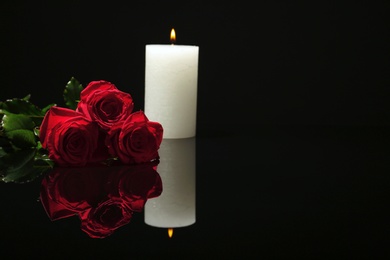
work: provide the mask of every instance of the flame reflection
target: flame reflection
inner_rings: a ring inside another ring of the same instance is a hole
[[[171,238],[172,238],[173,234],[173,228],[168,228],[168,237]]]

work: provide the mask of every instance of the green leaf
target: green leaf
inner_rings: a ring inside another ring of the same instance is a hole
[[[54,168],[55,164],[52,160],[47,157],[48,158],[35,158],[34,165],[34,167],[43,169],[43,168],[47,169],[51,169]]]
[[[23,150],[19,150],[8,153],[0,158],[0,170],[6,170],[4,169],[15,171],[23,167],[28,161],[33,160],[36,152],[36,149],[25,149]]]
[[[22,99],[24,100],[29,100],[31,98],[31,94],[29,94]]]
[[[48,111],[46,110],[52,106],[52,105],[45,107],[45,111],[39,108],[28,100],[30,96],[28,96],[22,99],[17,98],[9,99],[3,102],[0,102],[0,108],[2,112],[2,113],[7,114],[11,113],[14,114],[22,114],[28,116],[33,120],[36,125],[40,125],[46,112]]]
[[[42,108],[42,112],[44,116],[48,110],[53,106],[57,106],[55,105],[57,104],[53,103],[46,106],[47,107]]]
[[[39,127],[35,127],[33,130],[34,134],[38,139],[40,135],[40,131]]]
[[[21,129],[33,130],[35,126],[35,124],[31,118],[25,115],[19,114],[10,114],[12,113],[4,115],[2,122],[2,126],[5,133]]]
[[[7,133],[7,137],[11,140],[12,144],[17,147],[22,149],[27,148],[35,147],[37,146],[37,142],[36,137],[33,131],[24,129],[17,129],[19,130],[14,130]]]
[[[13,114],[9,113],[4,116],[1,123],[2,124],[3,132],[6,138],[7,138],[11,141],[13,145],[19,148],[23,148],[36,147],[37,143],[36,144],[37,139],[34,133],[35,122],[29,117],[25,115],[21,114]]]
[[[7,153],[7,152],[1,145],[0,147],[0,158],[6,155]]]
[[[73,77],[72,77],[65,87],[63,95],[66,106],[71,109],[76,110],[78,102],[79,102],[80,98],[80,94],[83,89],[83,88],[82,84],[78,83],[80,82]]]
[[[6,182],[24,183],[29,182],[40,176],[53,168],[51,160],[49,162],[40,159],[36,160],[35,157],[37,150],[35,149],[26,149],[13,152],[0,157],[0,165],[1,181]]]
[[[42,114],[41,109],[40,109],[29,101],[25,99],[24,99],[12,98],[14,99],[9,99],[3,102],[0,102],[0,108],[7,111],[11,113],[18,114],[32,115],[41,116]]]

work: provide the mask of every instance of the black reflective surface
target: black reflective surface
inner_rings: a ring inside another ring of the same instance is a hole
[[[50,259],[72,257],[123,259],[144,259],[168,257],[174,258],[195,259],[206,256],[240,259],[259,257],[268,259],[297,257],[301,258],[324,259],[359,257],[370,260],[374,256],[388,257],[388,240],[389,224],[387,212],[389,207],[389,127],[360,127],[281,126],[277,127],[259,127],[250,134],[239,133],[201,134],[196,139],[196,222],[184,227],[174,228],[173,237],[168,239],[167,228],[145,224],[145,211],[134,214],[129,224],[123,226],[106,238],[94,239],[81,231],[79,218],[64,218],[55,222],[49,219],[40,201],[41,177],[27,184],[0,183],[0,198],[1,255],[11,254],[11,259],[27,258],[33,255]]]

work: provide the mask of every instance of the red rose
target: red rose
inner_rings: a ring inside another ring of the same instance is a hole
[[[143,111],[140,111],[133,113],[121,124],[114,125],[108,133],[108,136],[106,140],[106,144],[111,154],[118,157],[123,163],[128,164],[148,162],[154,159],[158,159],[158,150],[162,141],[163,133],[163,129],[160,123],[149,121]]]
[[[133,100],[130,94],[118,90],[116,86],[108,81],[101,80],[99,81],[93,81],[88,84],[85,89],[83,89],[80,95],[80,101],[76,110],[84,114],[89,119],[98,123],[101,128],[108,130],[115,124],[122,121],[131,114],[134,106]]]
[[[49,154],[49,158],[60,166],[83,166],[90,162],[94,162],[102,160],[108,157],[107,149],[104,145],[103,136],[97,124],[88,119],[82,114],[70,109],[58,107],[52,107],[46,114],[40,127],[40,139],[43,148],[48,150]]]

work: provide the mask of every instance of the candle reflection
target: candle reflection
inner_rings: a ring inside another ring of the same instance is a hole
[[[91,238],[103,238],[112,234],[118,228],[129,223],[134,213],[143,211],[146,201],[151,198],[159,196],[162,191],[162,184],[160,176],[156,170],[157,162],[136,165],[102,166],[75,168],[56,168],[43,178],[41,187],[40,200],[49,218],[53,221],[72,216],[78,216],[81,221],[81,230],[88,234]]]
[[[151,226],[162,228],[175,228],[188,226],[194,224],[196,220],[196,210],[195,206],[196,196],[195,182],[196,178],[195,138],[185,138],[183,139],[163,139],[162,143],[159,150],[160,158],[160,162],[158,166],[158,171],[161,177],[164,186],[164,190],[160,196],[147,201],[145,205],[145,223]]]

